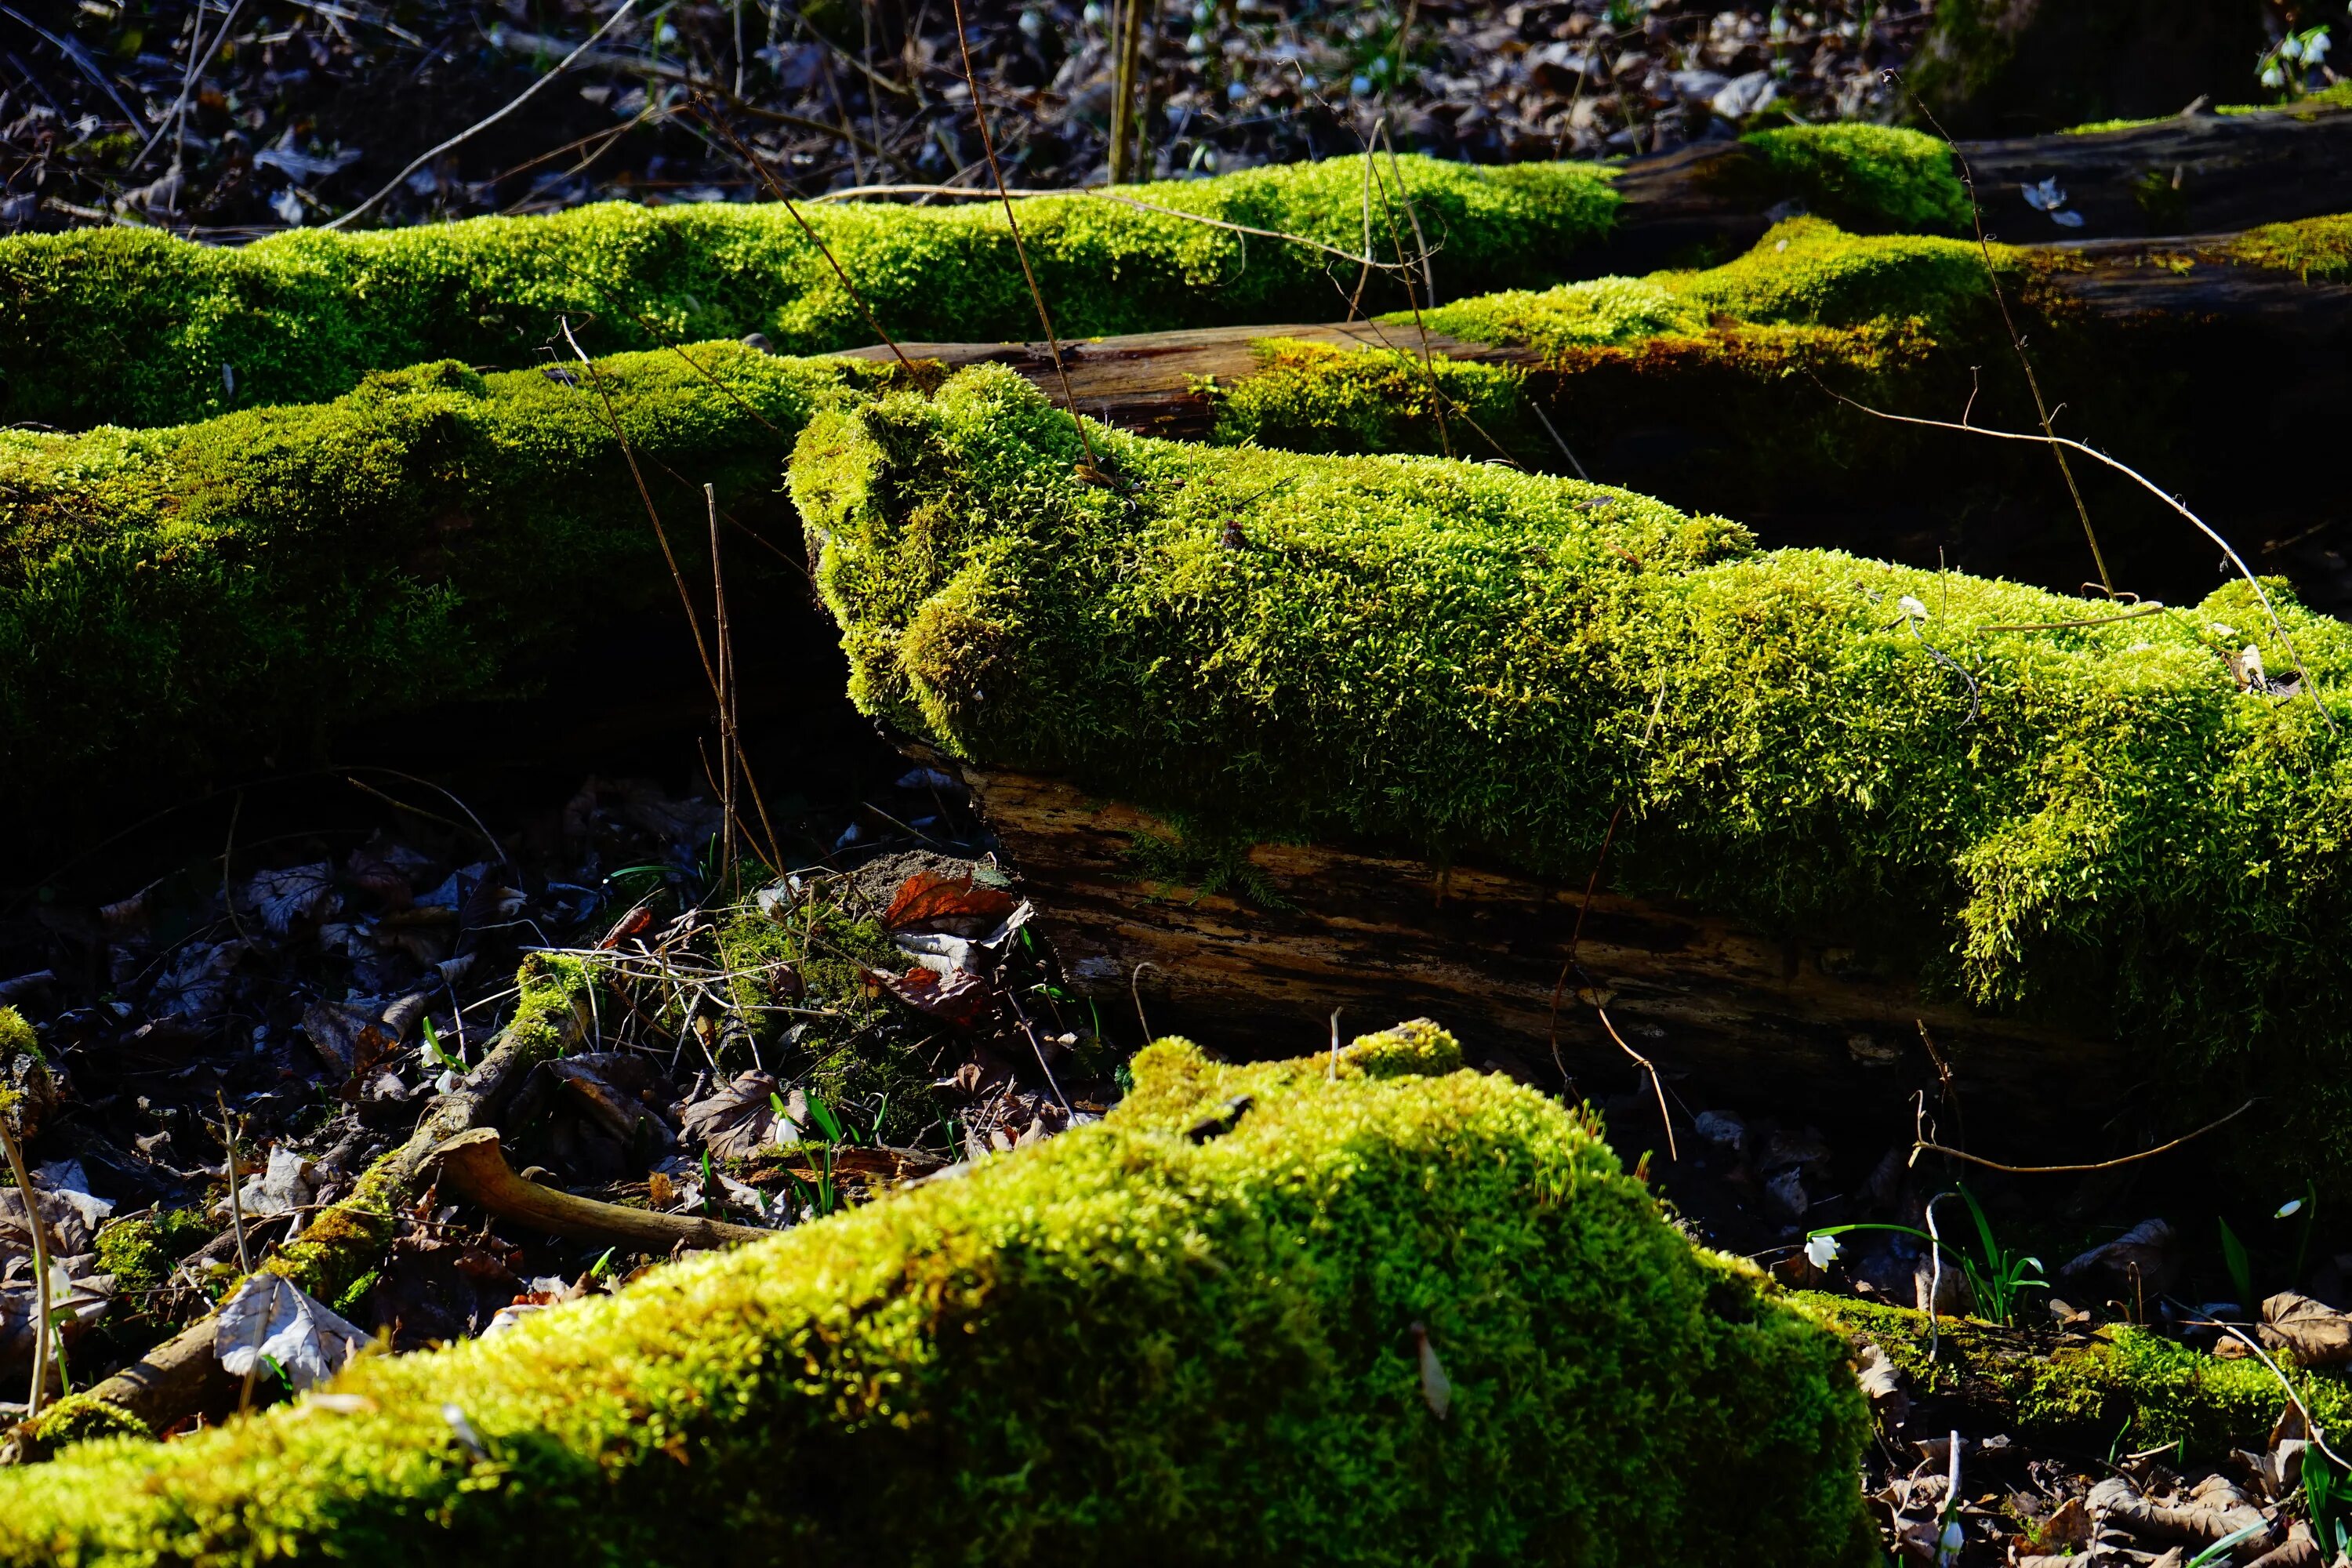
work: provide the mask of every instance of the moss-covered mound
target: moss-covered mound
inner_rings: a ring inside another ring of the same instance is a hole
[[[518,655],[563,641],[601,614],[675,595],[598,386],[600,383],[684,552],[707,534],[700,483],[716,482],[724,505],[774,495],[776,466],[813,409],[886,378],[861,363],[788,361],[719,343],[610,359],[568,384],[529,372],[484,377],[453,363],[377,375],[333,404],[239,413],[194,426],[139,432],[106,428],[75,437],[0,432],[0,808],[12,812],[87,796],[135,750],[147,787],[269,757],[299,763],[331,724],[499,689]]]
[[[905,395],[812,423],[792,472],[863,706],[966,757],[1043,770],[1255,837],[1366,835],[1582,878],[1615,805],[1625,807],[1611,872],[1775,926],[1911,934],[1925,971],[1988,1006],[2024,1002],[2093,1026],[2126,1026],[2168,1051],[2177,1086],[2226,1093],[2242,1075],[2290,1081],[2312,1141],[2278,1146],[2283,1158],[2324,1165],[2352,1142],[2320,1105],[2347,1067],[2347,834],[2352,834],[2352,752],[2315,704],[2241,689],[2224,655],[2255,642],[2278,674],[2290,664],[2244,585],[2224,587],[2196,610],[2053,629],[2008,628],[2106,619],[2113,607],[2010,584],[1810,551],[1758,552],[1739,527],[1601,487],[1423,458],[1311,458],[1095,435],[1117,486],[1080,480],[1076,430],[1024,382],[985,366],[951,379],[933,401]],[[2294,642],[2325,690],[2339,690],[2352,657],[2347,627],[2282,603]]]
[[[1420,1024],[1367,1038],[1330,1058],[1224,1069],[1178,1040],[1138,1057],[1136,1095],[1104,1122],[749,1249],[670,1266],[618,1295],[540,1313],[512,1332],[428,1355],[362,1362],[334,1385],[341,1410],[299,1405],[170,1445],[100,1442],[0,1480],[0,1563],[320,1560],[352,1563],[1079,1562],[1271,1563],[1868,1563],[1854,1475],[1865,1422],[1838,1336],[1761,1292],[1752,1270],[1695,1253],[1577,1116],[1504,1079],[1463,1071],[1452,1040]]]
[[[1950,1399],[2002,1429],[2095,1452],[2182,1444],[2187,1457],[2219,1461],[2235,1448],[2261,1452],[2288,1401],[2276,1378],[2255,1359],[2221,1360],[2147,1330],[2122,1323],[2068,1336],[2051,1329],[2005,1329],[1972,1320],[1944,1318],[1935,1343],[1924,1313],[1847,1298],[1807,1292],[1801,1300],[1825,1321],[1883,1350],[1907,1378],[1912,1394]],[[2333,1374],[2296,1372],[2297,1393],[2314,1419],[2332,1433],[2352,1415],[2352,1390]]]
[[[873,342],[875,331],[821,254],[782,205],[694,205],[652,209],[613,204],[558,215],[359,233],[299,232],[227,250],[122,227],[0,240],[0,422],[152,425],[189,420],[243,405],[322,401],[350,390],[365,373],[447,357],[481,366],[528,366],[568,318],[593,352],[652,349],[665,342],[765,333],[779,351],[818,353]],[[1059,331],[1071,337],[1340,314],[1359,270],[1315,248],[1222,229],[1093,195],[1024,201],[1020,226]],[[992,341],[1041,335],[1001,206],[970,202],[950,207],[832,204],[803,210],[886,330],[902,341]],[[1400,177],[1432,245],[1439,286],[1450,295],[1559,277],[1565,256],[1607,231],[1616,203],[1603,170],[1583,163],[1478,167],[1414,157],[1381,162],[1372,210],[1376,253],[1395,256],[1389,212]],[[1234,224],[1303,236],[1349,255],[1362,249],[1366,174],[1362,159],[1339,159],[1137,188],[1138,199]]]

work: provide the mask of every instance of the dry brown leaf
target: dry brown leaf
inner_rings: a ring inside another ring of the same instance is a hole
[[[971,874],[955,875],[928,869],[909,876],[895,895],[883,919],[884,927],[892,932],[928,931],[975,938],[987,932],[1010,915],[1017,902],[1010,890],[978,882]]]
[[[2267,1349],[2291,1351],[2298,1363],[2305,1368],[2342,1366],[2352,1360],[2352,1317],[2310,1298],[2292,1291],[2276,1294],[2262,1302],[2262,1324],[2257,1333]]]

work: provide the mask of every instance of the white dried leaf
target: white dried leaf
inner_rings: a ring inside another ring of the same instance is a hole
[[[214,1351],[226,1371],[240,1378],[263,1366],[264,1356],[276,1361],[298,1392],[331,1378],[369,1341],[369,1336],[278,1274],[263,1272],[249,1276],[218,1310],[214,1337]]]

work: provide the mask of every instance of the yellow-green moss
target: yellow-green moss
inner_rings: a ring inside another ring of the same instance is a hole
[[[2264,226],[2247,231],[2228,247],[2228,259],[2237,263],[2296,273],[2305,281],[2340,282],[2352,276],[2352,216],[2336,216]]]
[[[578,366],[572,386],[529,372],[485,377],[445,363],[377,375],[334,404],[240,413],[191,426],[142,432],[103,429],[72,437],[0,433],[0,806],[56,828],[118,780],[152,791],[273,755],[291,765],[309,756],[327,726],[502,690],[519,657],[558,649],[615,613],[659,604],[674,592],[601,397]],[[876,382],[873,365],[786,360],[718,342],[674,353],[615,355],[596,370],[690,564],[703,507],[700,482],[716,482],[723,506],[774,510],[775,467],[810,410]]]
[[[164,1209],[111,1222],[102,1227],[94,1241],[100,1271],[113,1277],[117,1298],[131,1297],[163,1287],[179,1259],[217,1235],[217,1227],[196,1209]]]
[[[1929,1361],[1930,1326],[1919,1311],[1807,1292],[1795,1299],[1830,1324],[1880,1347],[1910,1380],[1914,1393],[1951,1398],[2017,1434],[2099,1450],[2117,1445],[2135,1450],[2179,1442],[2191,1458],[2218,1459],[2239,1448],[2261,1451],[2287,1401],[2276,1379],[2254,1359],[2221,1360],[2131,1325],[2112,1325],[2067,1340],[2053,1330],[2006,1330],[1969,1320],[1944,1319],[1937,1360]],[[2335,1430],[2352,1415],[2352,1389],[2332,1375],[2297,1372],[2297,1394],[2325,1429]]]
[[[321,402],[352,389],[364,374],[446,357],[478,365],[529,366],[568,319],[593,353],[764,332],[781,351],[820,353],[874,342],[874,331],[822,256],[782,206],[719,204],[648,208],[604,204],[543,217],[493,218],[376,232],[299,231],[232,250],[122,227],[0,239],[0,422],[165,424],[258,404]],[[1086,336],[1264,320],[1320,319],[1334,302],[1325,253],[1087,195],[1024,201],[1019,224],[1062,334]],[[1034,338],[1039,323],[998,205],[815,205],[803,210],[889,334],[905,342]],[[1476,167],[1408,155],[1395,165],[1436,248],[1439,286],[1450,295],[1559,277],[1564,257],[1607,232],[1618,201],[1600,166],[1566,163]],[[1361,246],[1363,161],[1339,159],[1136,188],[1131,195],[1155,205],[1354,250]]]
[[[1398,349],[1353,350],[1292,340],[1266,340],[1253,345],[1259,367],[1249,376],[1216,389],[1213,441],[1315,452],[1444,451],[1466,457],[1505,456],[1539,463],[1547,455],[1531,447],[1531,431],[1519,397],[1523,374],[1514,368],[1464,362]]]
[[[1765,1293],[1753,1271],[1695,1254],[1583,1121],[1536,1092],[1461,1069],[1452,1040],[1419,1025],[1301,1063],[1221,1068],[1184,1042],[1162,1041],[1136,1058],[1137,1095],[1103,1122],[747,1249],[668,1266],[619,1294],[538,1313],[514,1331],[422,1356],[364,1359],[334,1384],[349,1413],[297,1405],[169,1445],[102,1442],[0,1479],[0,1563],[324,1560],[352,1563],[1087,1561],[1857,1564],[1872,1561],[1853,1479],[1865,1422],[1840,1340]],[[1449,1392],[1442,1418],[1425,1395],[1415,1331],[1425,1331]]]
[[[1859,122],[1781,127],[1751,134],[1744,140],[1759,153],[1778,181],[1820,216],[1852,228],[1959,233],[1971,227],[1971,208],[1948,147],[1940,139],[1914,130]]]
[[[1742,529],[1617,490],[1436,458],[1314,458],[1095,434],[1118,489],[1082,482],[1071,423],[1010,372],[976,367],[926,401],[906,395],[815,420],[797,448],[791,479],[863,707],[964,757],[1045,771],[1255,837],[1376,835],[1445,856],[1476,847],[1539,874],[1581,875],[1622,803],[1612,873],[1782,929],[1869,926],[1982,1005],[2029,1002],[2092,1027],[2126,1026],[2180,1094],[2234,1092],[2241,1078],[2292,1089],[2300,1138],[2273,1144],[2291,1163],[2326,1167],[2347,1151],[2347,1120],[2321,1104],[2352,1062],[2345,980],[2352,752],[2313,704],[2242,693],[2222,655],[2250,639],[2286,664],[2243,584],[2221,588],[2200,608],[2106,626],[1997,633],[1987,626],[2098,618],[2099,606],[2032,588],[1811,551],[1757,552]],[[2299,650],[2329,692],[2352,670],[2352,633],[2273,591]],[[1982,698],[1931,656],[1897,605],[1907,595],[1929,609],[1925,634],[1968,667]]]

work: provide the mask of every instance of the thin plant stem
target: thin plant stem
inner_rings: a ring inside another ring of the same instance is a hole
[[[1996,439],[2043,443],[2076,451],[2127,477],[2183,518],[2219,548],[2250,586],[2264,612],[2272,630],[2294,663],[2303,691],[2310,696],[2331,733],[2338,732],[2336,721],[2321,700],[2315,680],[2304,664],[2263,584],[2229,541],[2174,496],[2159,488],[2133,468],[2082,442],[2066,437],[1999,430],[1972,425],[1895,414],[1871,407],[1822,384],[1831,396],[1862,412],[1889,421],[1954,431]]]
[[[37,1205],[36,1191],[25,1161],[8,1107],[0,1107],[0,1138],[25,1210],[34,1254],[37,1323],[35,1352],[26,1417],[28,1421],[39,1415],[47,1379],[47,1356],[49,1339],[50,1286],[47,1226]]]

